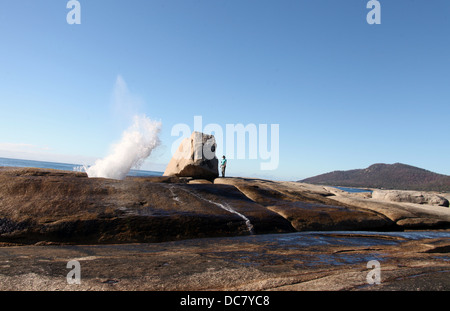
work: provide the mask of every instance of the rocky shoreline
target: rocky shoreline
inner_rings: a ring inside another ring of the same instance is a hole
[[[307,231],[365,230],[376,231],[392,231],[420,229],[450,229],[450,208],[442,206],[404,202],[375,198],[369,193],[349,193],[335,188],[292,182],[276,182],[268,180],[241,178],[216,178],[213,183],[194,181],[173,176],[169,177],[128,178],[122,181],[87,177],[85,173],[27,168],[0,168],[0,242],[24,244],[47,243],[72,243],[79,244],[157,242],[196,238]]]
[[[335,188],[294,182],[277,182],[268,180],[244,178],[217,178],[211,181],[177,177],[130,177],[122,181],[87,177],[85,173],[28,168],[0,168],[0,290],[290,290],[379,290],[398,289],[449,290],[450,209],[434,199],[421,203],[397,202],[389,197],[373,197],[371,193],[349,193]],[[368,260],[379,260],[383,268],[383,282],[379,287],[367,286],[365,279]],[[82,285],[68,285],[66,277],[68,260],[77,260],[82,264],[83,278]]]

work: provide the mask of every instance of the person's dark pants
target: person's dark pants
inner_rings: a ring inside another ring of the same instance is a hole
[[[225,177],[225,172],[226,166],[222,166],[222,171],[221,169],[222,177]]]

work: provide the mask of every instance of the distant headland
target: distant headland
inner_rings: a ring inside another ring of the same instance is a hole
[[[335,171],[304,179],[298,181],[301,182],[322,185],[363,188],[391,189],[404,190],[427,191],[450,192],[450,176],[439,174],[420,168],[400,163],[393,164],[375,164],[363,169],[358,169],[343,171]]]

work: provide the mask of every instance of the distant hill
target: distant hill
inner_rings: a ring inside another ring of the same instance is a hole
[[[450,176],[435,173],[416,167],[399,163],[393,164],[375,164],[365,169],[359,169],[344,171],[336,171],[301,180],[299,182],[334,186],[391,189],[406,190],[441,191],[450,192]]]

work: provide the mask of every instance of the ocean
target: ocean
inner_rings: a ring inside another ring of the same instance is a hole
[[[335,188],[351,193],[369,192],[374,192],[371,190],[365,189],[351,188],[347,187],[333,186]]]
[[[53,169],[68,171],[80,171],[83,166],[79,164],[74,164],[51,162],[31,160],[16,159],[8,158],[0,158],[0,167],[4,166],[5,167],[27,167]],[[140,177],[151,176],[162,176],[163,172],[150,171],[142,170],[137,170],[131,169],[128,176]]]

